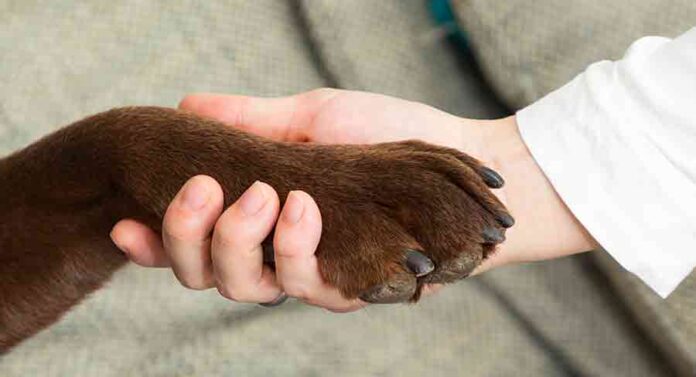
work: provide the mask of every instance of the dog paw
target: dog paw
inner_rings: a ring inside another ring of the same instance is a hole
[[[448,283],[464,278],[505,240],[505,230],[514,224],[514,220],[490,189],[503,187],[503,179],[494,171],[481,165],[477,160],[454,149],[440,147],[417,141],[406,141],[363,147],[340,147],[324,150],[314,149],[308,171],[321,173],[313,176],[305,189],[314,197],[322,213],[323,233],[317,252],[321,272],[324,279],[339,289],[346,298],[357,298],[374,303],[391,303],[417,300],[425,283]]]
[[[187,179],[198,174],[210,175],[220,183],[225,195],[225,206],[231,205],[255,180],[262,180],[275,188],[282,199],[292,190],[303,190],[314,198],[321,212],[323,227],[321,239],[316,252],[323,279],[338,288],[345,297],[385,303],[417,300],[425,283],[448,283],[464,278],[489,255],[505,237],[505,229],[513,225],[513,219],[502,204],[489,189],[503,186],[503,179],[496,173],[460,151],[416,141],[410,141],[365,145],[322,145],[306,143],[282,143],[260,138],[187,113],[158,108],[125,108],[112,110],[79,122],[59,140],[71,139],[70,147],[79,152],[65,154],[69,157],[82,155],[80,167],[90,161],[95,181],[112,182],[103,186],[117,193],[113,214],[116,219],[127,217],[138,219],[157,230],[168,204]],[[67,191],[72,192],[83,188],[85,179],[77,180],[81,185]],[[108,161],[102,169],[97,166],[101,160]],[[111,157],[97,159],[91,156]]]

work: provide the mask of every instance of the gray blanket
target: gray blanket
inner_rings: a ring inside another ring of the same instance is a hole
[[[58,324],[27,341],[0,360],[1,376],[231,376],[319,376],[324,375],[347,376],[502,376],[577,375],[658,376],[671,374],[659,351],[644,337],[587,257],[574,257],[552,262],[506,268],[452,286],[414,306],[372,306],[355,314],[337,315],[293,302],[274,309],[228,302],[212,291],[192,292],[180,286],[169,271],[130,266],[119,272],[108,286],[71,311]],[[291,2],[269,0],[217,2],[172,1],[68,2],[1,0],[0,13],[0,153],[7,153],[66,123],[97,111],[126,104],[154,104],[172,106],[187,92],[208,91],[261,95],[285,94],[325,85],[328,78],[347,88],[378,91],[428,103],[461,115],[491,117],[500,115],[502,110],[489,100],[471,70],[436,35],[422,1],[308,1],[299,9]]]

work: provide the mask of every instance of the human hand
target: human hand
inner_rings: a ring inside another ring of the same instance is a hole
[[[514,116],[495,120],[476,120],[457,117],[424,104],[372,93],[329,89],[321,89],[283,98],[260,98],[204,94],[189,96],[182,101],[181,107],[224,122],[244,130],[277,140],[325,143],[373,143],[416,139],[461,150],[501,174],[506,182],[502,188],[492,191],[506,206],[516,220],[516,225],[506,232],[506,242],[498,246],[496,253],[484,261],[474,274],[507,264],[550,259],[596,248],[597,244],[565,205],[531,155],[521,136]]]
[[[365,305],[360,300],[345,300],[334,288],[324,284],[319,274],[314,254],[321,232],[321,216],[312,198],[301,192],[291,193],[279,218],[278,197],[270,186],[258,182],[222,215],[222,195],[218,184],[208,177],[194,177],[182,190],[170,207],[165,218],[162,238],[140,224],[127,219],[116,225],[111,236],[135,263],[147,266],[171,266],[179,280],[187,287],[201,290],[215,286],[224,296],[237,301],[266,302],[274,300],[284,291],[309,303],[335,311],[350,311]],[[465,120],[421,104],[374,94],[333,90],[318,90],[290,97],[272,99],[214,95],[196,95],[185,98],[179,107],[228,123],[232,126],[276,140],[325,143],[372,143],[416,138],[432,143],[457,148],[483,161],[485,165],[498,169],[510,182],[509,176],[519,177],[512,167],[531,174],[513,185],[522,192],[528,185],[518,183],[523,180],[540,184],[541,191],[547,195],[550,186],[528,155],[517,133],[513,117],[496,123]],[[539,242],[515,236],[518,226],[508,232],[508,241],[476,271],[513,261],[533,260],[546,256],[554,242]],[[277,218],[275,249],[283,257],[276,261],[276,273],[262,265],[260,243],[272,228]],[[208,198],[198,211],[188,211],[184,199],[192,191]],[[293,208],[303,208],[302,221],[292,226],[284,221],[286,213],[292,213]],[[244,216],[249,201],[261,209],[252,216]],[[558,212],[558,201],[551,200],[550,214]],[[531,236],[540,232],[527,224],[525,233]],[[515,201],[520,209],[529,210],[525,201]],[[516,246],[533,246],[526,254]],[[504,201],[508,189],[497,191]],[[562,235],[572,233],[572,225]],[[519,211],[511,208],[513,215],[517,217]],[[498,151],[503,145],[510,150]],[[565,220],[564,215],[555,218]]]
[[[211,177],[199,176],[191,179],[172,202],[165,216],[162,237],[134,220],[122,220],[112,230],[112,239],[137,264],[152,267],[171,267],[182,284],[190,289],[206,289],[216,286],[223,296],[237,301],[250,302],[270,302],[291,286],[299,286],[301,292],[288,292],[294,296],[301,296],[307,302],[335,311],[350,311],[366,305],[361,300],[344,300],[333,287],[326,286],[321,280],[313,253],[321,233],[321,221],[318,209],[310,196],[301,192],[292,193],[285,206],[283,214],[300,201],[306,215],[296,227],[290,227],[279,212],[278,198],[272,187],[258,181],[234,204],[222,214],[222,190]],[[437,142],[451,142],[458,134],[456,127],[457,118],[424,105],[375,94],[327,90],[318,90],[292,97],[277,99],[254,98],[235,96],[201,95],[188,96],[180,104],[181,108],[228,123],[232,126],[278,140],[349,143],[366,143],[415,138]],[[287,257],[276,261],[276,274],[261,263],[261,242],[272,228],[276,224],[276,251]],[[420,124],[441,124],[451,135],[439,132],[426,133]],[[253,216],[245,216],[245,209],[260,208]],[[185,203],[193,198],[193,206]]]

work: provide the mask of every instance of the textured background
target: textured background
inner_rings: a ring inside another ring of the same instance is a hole
[[[621,0],[617,1],[589,0],[539,0],[533,1],[515,0],[497,1],[475,0],[453,0],[454,8],[462,26],[466,30],[476,55],[493,86],[512,108],[524,107],[547,93],[560,87],[595,61],[620,58],[631,43],[642,36],[653,35],[675,37],[696,26],[696,2],[689,0]],[[623,300],[642,326],[672,357],[684,375],[696,375],[696,273],[692,273],[666,300],[660,299],[634,276],[626,272],[604,254],[595,261],[620,293],[617,297]]]
[[[186,375],[224,376],[313,375],[438,376],[519,376],[562,375],[660,376],[672,374],[661,354],[644,336],[587,256],[498,270],[456,285],[416,306],[372,306],[355,314],[337,315],[292,302],[275,309],[229,303],[212,292],[190,292],[179,286],[169,271],[128,267],[117,274],[110,284],[69,313],[60,323],[26,342],[0,360],[1,376],[163,376]],[[286,94],[333,83],[349,88],[377,91],[425,102],[454,113],[474,117],[498,117],[504,112],[481,86],[469,62],[455,55],[437,35],[422,1],[328,1],[287,2],[270,0],[213,2],[175,1],[64,2],[0,0],[0,154],[9,152],[59,126],[99,110],[126,104],[154,104],[172,106],[187,92],[212,91],[260,95]]]

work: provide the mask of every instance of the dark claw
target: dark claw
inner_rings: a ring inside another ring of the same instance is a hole
[[[417,277],[421,277],[426,275],[433,271],[435,267],[433,262],[428,257],[424,255],[420,252],[415,250],[407,250],[406,255],[406,265]]]
[[[496,189],[503,187],[504,183],[505,183],[503,178],[499,174],[493,170],[487,167],[482,167],[480,171],[481,176],[488,187]]]
[[[495,244],[503,242],[505,240],[505,236],[503,232],[499,229],[491,227],[486,227],[482,234],[484,239],[484,243],[489,244]]]
[[[500,213],[496,218],[499,224],[505,228],[509,228],[513,226],[515,224],[515,220],[514,219],[510,214],[506,213]]]

